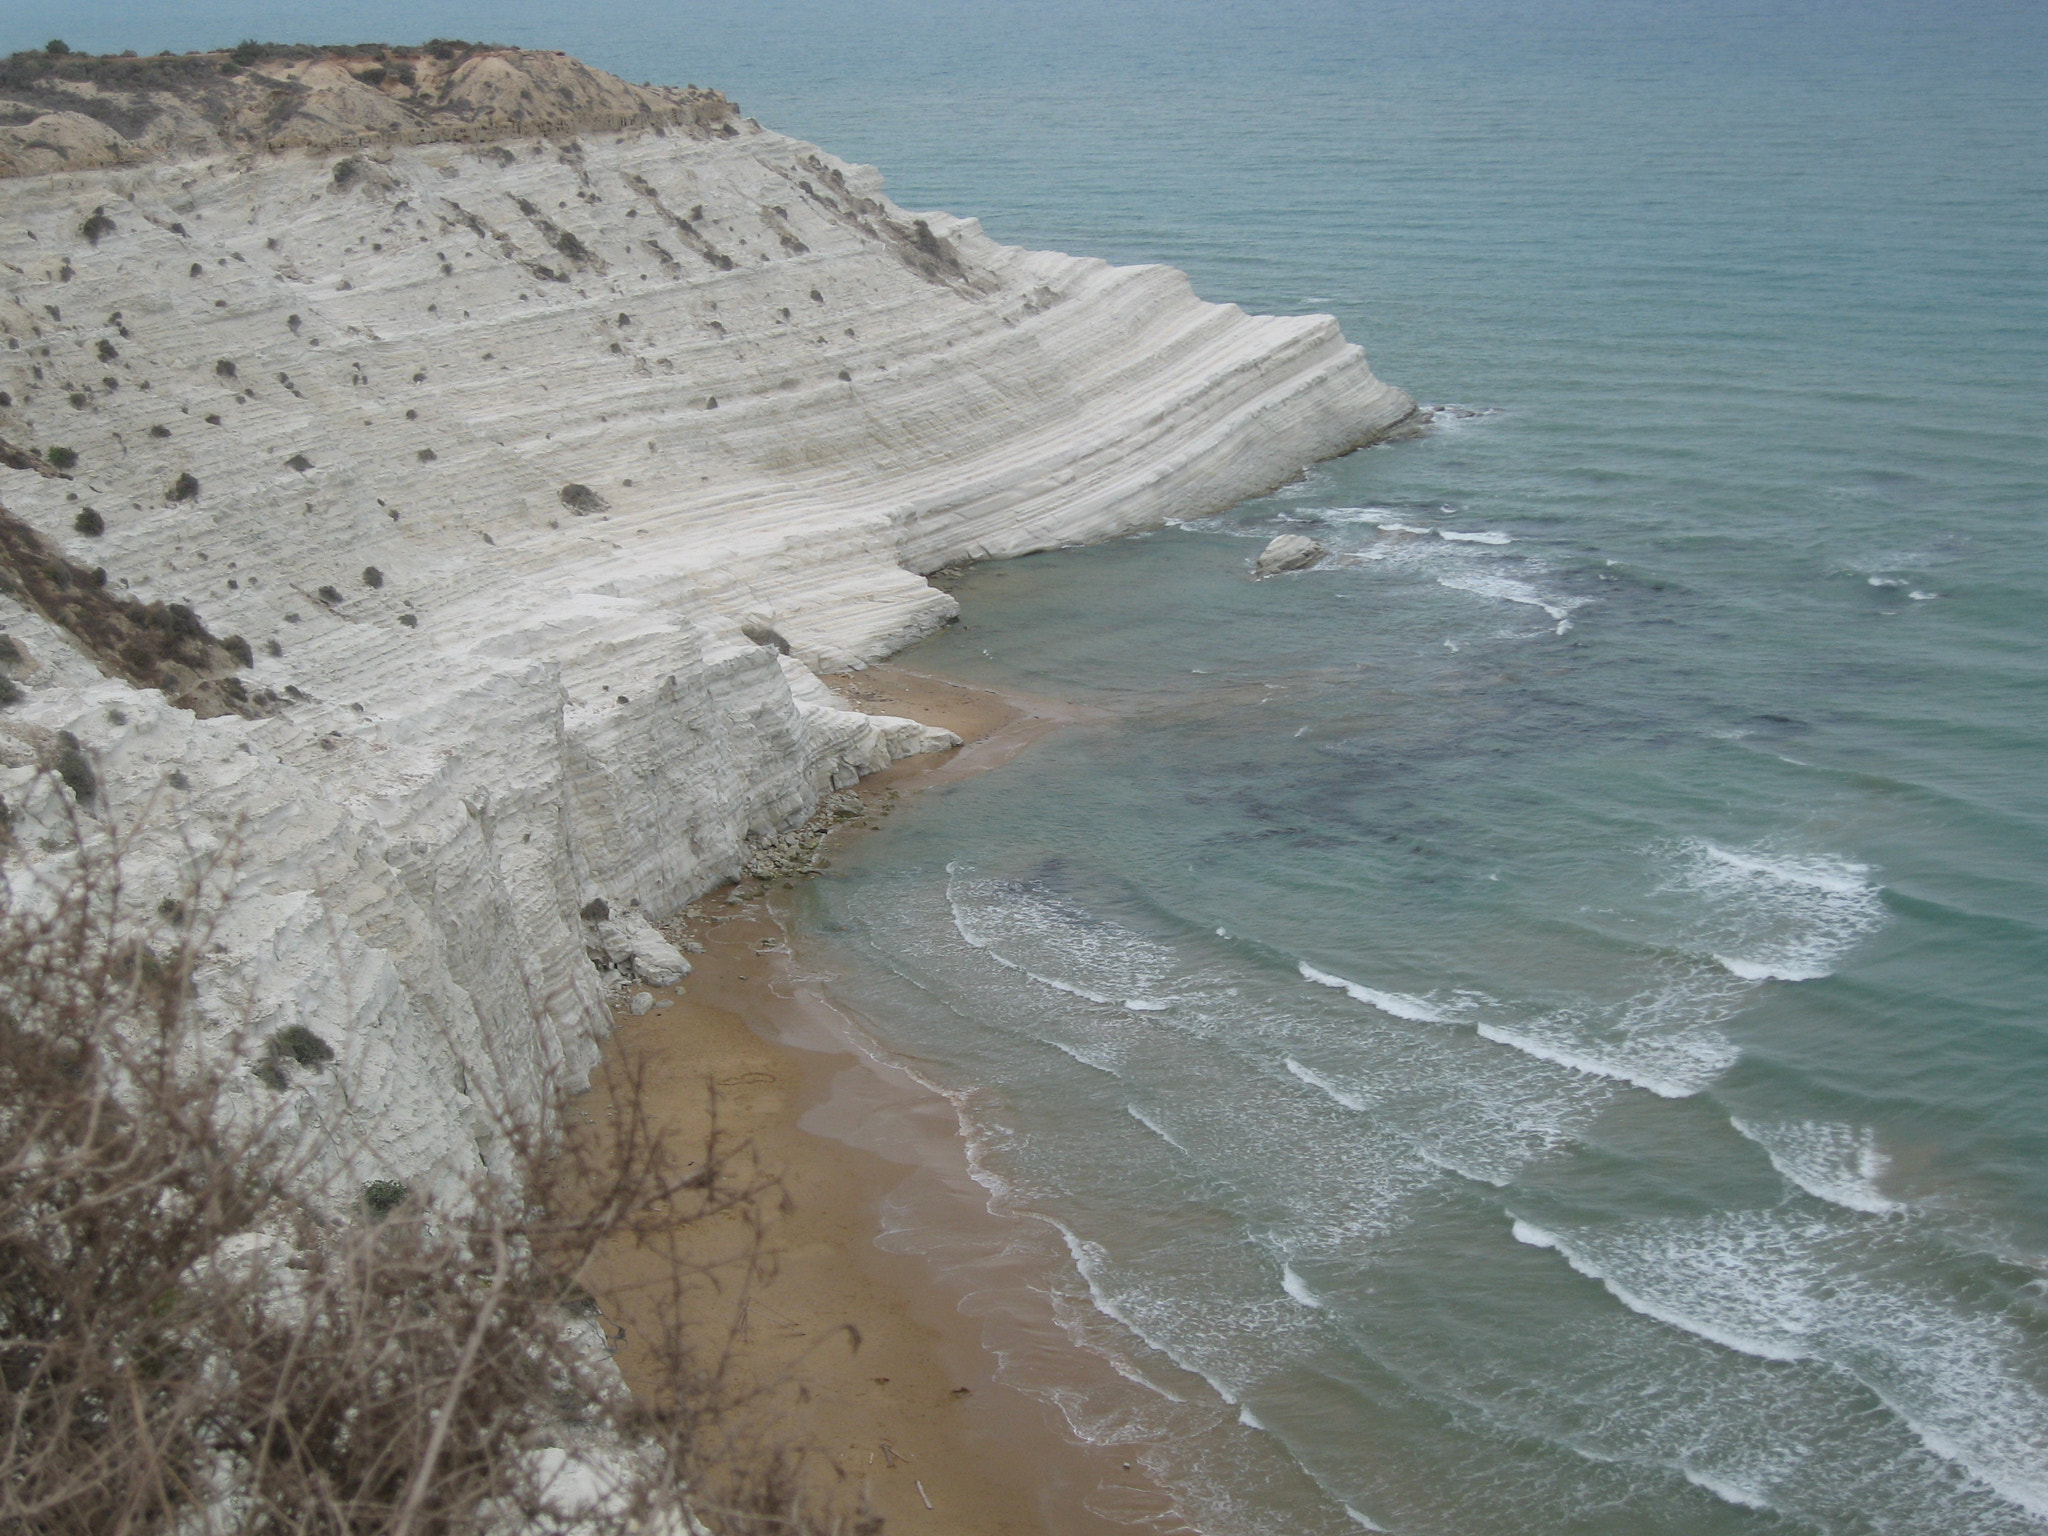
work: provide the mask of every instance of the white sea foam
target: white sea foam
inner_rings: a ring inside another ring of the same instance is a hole
[[[1796,1121],[1767,1124],[1732,1117],[1733,1128],[1763,1149],[1774,1167],[1789,1182],[1817,1198],[1851,1210],[1875,1214],[1891,1214],[1908,1208],[1883,1194],[1881,1184],[1890,1162],[1878,1148],[1874,1131],[1869,1128],[1817,1121]]]
[[[1491,1171],[1471,1162],[1451,1155],[1434,1146],[1421,1146],[1416,1150],[1424,1161],[1451,1174],[1497,1188],[1511,1188],[1514,1181],[1510,1170]]]
[[[1746,981],[1808,981],[1830,976],[1841,957],[1884,921],[1885,909],[1867,866],[1835,857],[1787,854],[1774,850],[1732,850],[1700,839],[1682,845],[1678,884],[1708,898],[1715,906],[1700,935],[1710,956],[1730,974]]]
[[[1473,407],[1460,404],[1446,403],[1423,407],[1429,416],[1432,429],[1440,433],[1460,430],[1470,424],[1501,415],[1501,408],[1485,407]]]
[[[965,942],[1005,966],[1021,972],[1034,983],[1100,1005],[1114,1005],[1138,1012],[1157,1012],[1171,1005],[1157,994],[1176,963],[1171,949],[1113,923],[1102,921],[1067,897],[1029,882],[974,877],[957,863],[948,865],[946,897],[955,930]]]
[[[1246,1428],[1263,1432],[1267,1427],[1249,1408],[1240,1406],[1237,1423]]]
[[[1384,1533],[1386,1528],[1378,1524],[1352,1506],[1344,1505],[1344,1512],[1351,1520],[1366,1531]]]
[[[1398,515],[1393,509],[1371,505],[1361,506],[1317,507],[1303,508],[1302,512],[1318,521],[1328,523],[1368,523]]]
[[[1809,1217],[1783,1208],[1603,1226],[1574,1233],[1541,1232],[1575,1270],[1594,1279],[1634,1311],[1744,1354],[1770,1360],[1818,1360],[1862,1383],[1925,1448],[2035,1516],[2048,1516],[2048,1483],[2038,1449],[2048,1441],[2048,1396],[2039,1384],[2037,1334],[2028,1312],[1981,1297],[1965,1297],[1928,1269],[1912,1225],[1833,1210]]]
[[[1401,993],[1374,989],[1332,974],[1321,971],[1303,962],[1298,962],[1298,970],[1303,977],[1318,984],[1345,992],[1355,1000],[1396,1017],[1415,1022],[1444,1022],[1446,1016],[1424,999]]]
[[[1105,1005],[1112,1003],[1113,999],[1080,986],[1024,969],[991,950],[991,956],[1004,964],[1020,970],[1032,981],[1048,988],[1082,998],[1093,1003]]]
[[[1380,531],[1386,532],[1425,536],[1435,531],[1429,528],[1389,521],[1376,524]]]
[[[1110,1076],[1118,1076],[1114,1067],[1094,1058],[1079,1048],[1055,1038],[1040,1037],[1043,1041],[1079,1063],[1092,1069]]]
[[[1319,1310],[1324,1309],[1324,1303],[1319,1300],[1290,1265],[1283,1264],[1281,1277],[1283,1288],[1288,1296],[1304,1307]]]
[[[1805,886],[1840,894],[1854,894],[1866,891],[1868,887],[1862,877],[1870,872],[1868,866],[1840,859],[1771,856],[1752,851],[1732,851],[1703,841],[1696,846],[1713,862],[1747,874],[1758,875],[1783,884]]]
[[[1447,541],[1491,545],[1505,545],[1513,542],[1511,536],[1504,532],[1494,531],[1463,532],[1444,529],[1436,530],[1438,537]]]
[[[1153,1118],[1135,1105],[1126,1105],[1129,1115],[1150,1132],[1186,1154],[1188,1148],[1165,1129]]]
[[[1712,958],[1732,975],[1742,979],[1754,981],[1768,981],[1775,980],[1792,982],[1821,979],[1831,974],[1831,969],[1824,965],[1746,960],[1741,958],[1716,954]]]
[[[1649,1071],[1641,1066],[1589,1055],[1584,1051],[1486,1022],[1476,1026],[1480,1036],[1573,1071],[1625,1082],[1665,1098],[1680,1099],[1698,1093],[1725,1067],[1712,1070],[1708,1075],[1682,1079]]]
[[[1484,1008],[1500,1006],[1483,994],[1462,992],[1450,1007],[1413,995],[1370,988],[1299,961],[1298,970],[1307,980],[1341,991],[1376,1010],[1413,1022],[1442,1023],[1471,1022],[1481,1037],[1570,1072],[1622,1082],[1668,1098],[1684,1098],[1700,1092],[1732,1066],[1739,1052],[1724,1034],[1699,1022],[1718,999],[1693,995],[1698,990],[1681,986],[1632,1001],[1617,1022],[1620,1038],[1587,1039],[1584,1026],[1570,1020],[1542,1019],[1513,1024],[1475,1016]],[[1441,1167],[1491,1183],[1500,1183],[1499,1173],[1480,1171],[1453,1153],[1433,1148],[1427,1155]],[[1288,1069],[1349,1107],[1363,1108],[1314,1071],[1289,1058]],[[1674,1030],[1661,1015],[1674,1007],[1687,1018]]]
[[[1809,1357],[1810,1350],[1779,1339],[1753,1337],[1724,1326],[1718,1321],[1697,1317],[1662,1300],[1639,1294],[1617,1283],[1602,1266],[1559,1235],[1514,1218],[1510,1233],[1516,1240],[1535,1247],[1555,1250],[1574,1271],[1601,1284],[1611,1295],[1629,1309],[1738,1352],[1767,1360],[1790,1361]]]
[[[1561,626],[1568,626],[1570,613],[1588,603],[1589,599],[1558,597],[1541,591],[1529,582],[1484,570],[1464,570],[1436,577],[1440,586],[1487,598],[1541,609]]]
[[[1344,1108],[1359,1112],[1365,1112],[1369,1107],[1366,1101],[1344,1092],[1322,1075],[1290,1056],[1285,1059],[1285,1066],[1292,1075],[1318,1089]]]
[[[1724,1478],[1706,1473],[1680,1463],[1677,1469],[1686,1480],[1727,1503],[1767,1512],[1775,1512],[1776,1506],[1755,1491],[1740,1486]]]

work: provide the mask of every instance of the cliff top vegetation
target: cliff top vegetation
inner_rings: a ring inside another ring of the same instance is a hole
[[[187,53],[89,55],[72,51],[60,40],[0,59],[0,176],[254,149],[314,148],[637,127],[675,127],[698,133],[727,131],[738,110],[718,92],[632,84],[560,53],[437,37],[416,45],[243,42],[231,48]]]

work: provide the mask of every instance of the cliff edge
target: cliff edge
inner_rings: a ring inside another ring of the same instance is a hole
[[[232,50],[182,54],[91,56],[72,53],[61,44],[0,59],[0,177],[231,152],[437,141],[479,142],[538,133],[664,126],[729,136],[738,132],[736,107],[716,91],[633,85],[563,54],[438,39],[415,49],[369,43],[341,48],[245,43]]]
[[[1409,423],[1414,402],[1378,379],[1329,317],[1265,318],[1197,299],[1180,273],[1001,246],[971,222],[891,204],[876,173],[745,121],[718,95],[634,88],[556,54],[450,49],[451,57],[266,56],[113,117],[107,78],[6,83],[38,116],[7,139],[18,174],[0,183],[0,672],[0,783],[22,852],[75,806],[106,835],[132,826],[127,879],[142,910],[175,894],[205,859],[234,852],[236,895],[197,984],[222,1033],[307,1027],[333,1044],[335,1069],[246,1090],[284,1094],[309,1129],[343,1112],[378,1131],[336,1177],[421,1181],[492,1156],[476,1078],[515,1103],[548,1073],[586,1069],[606,1019],[592,906],[661,920],[742,866],[749,841],[807,816],[822,791],[951,738],[917,724],[837,709],[814,679],[899,649],[956,611],[920,573],[1215,511]],[[115,133],[89,154],[39,148],[66,112]],[[98,765],[89,796],[34,774],[80,748]]]

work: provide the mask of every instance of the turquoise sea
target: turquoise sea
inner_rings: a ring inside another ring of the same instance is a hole
[[[58,5],[33,0],[0,40],[146,49],[267,37],[466,35],[563,48],[632,77],[723,86],[760,120],[884,167],[899,202],[978,215],[999,239],[1185,268],[1205,296],[1268,312],[1334,312],[1384,376],[1440,408],[1434,434],[1316,467],[1272,497],[1121,541],[979,568],[957,584],[965,619],[905,660],[1107,710],[994,773],[935,792],[801,896],[802,944],[891,1052],[955,1099],[980,1180],[1039,1260],[1045,1302],[1078,1353],[1011,1362],[1084,1435],[1125,1445],[1207,1536],[1379,1530],[1437,1536],[2048,1532],[2048,259],[2048,14],[2037,3],[1541,0],[671,4]],[[1310,532],[1344,556],[1327,568],[1253,584],[1246,561],[1278,531]]]

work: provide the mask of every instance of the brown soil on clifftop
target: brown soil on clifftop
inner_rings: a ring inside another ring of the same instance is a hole
[[[235,50],[141,57],[25,51],[0,59],[0,177],[247,150],[334,149],[398,142],[476,141],[516,136],[646,128],[731,137],[738,132],[736,105],[715,91],[634,85],[559,52],[437,40],[419,47],[244,44]]]

